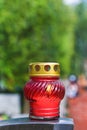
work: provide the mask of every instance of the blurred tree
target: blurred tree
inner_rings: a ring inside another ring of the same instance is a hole
[[[73,26],[74,22],[73,11],[71,11],[68,7],[63,4],[61,0],[36,0],[32,1],[28,0],[6,0],[0,0],[0,53],[0,73],[1,81],[4,81],[5,85],[6,86],[10,89],[14,89],[15,86],[23,86],[26,80],[28,80],[27,72],[27,68],[29,63],[35,61],[55,61],[61,63],[62,69],[63,74],[68,74],[70,71],[70,60],[72,56],[73,52]]]
[[[76,13],[78,18],[76,19],[78,19],[75,30],[75,50],[76,54],[74,55],[73,62],[74,62],[73,66],[74,68],[72,69],[76,72],[74,73],[80,74],[85,73],[87,77],[87,1],[83,0],[82,1],[76,8]]]

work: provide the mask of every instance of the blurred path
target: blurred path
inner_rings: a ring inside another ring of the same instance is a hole
[[[75,127],[74,125],[74,130],[87,130],[87,91],[84,91],[84,93],[80,94],[78,97],[71,99],[68,100],[69,107],[69,111],[70,117],[74,119]]]

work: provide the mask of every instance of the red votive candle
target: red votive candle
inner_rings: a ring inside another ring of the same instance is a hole
[[[60,103],[63,98],[65,93],[65,89],[63,84],[60,80],[60,72],[59,63],[45,62],[39,62],[35,63],[31,63],[29,66],[30,73],[30,79],[26,84],[24,88],[24,94],[25,96],[29,101],[30,110],[29,115],[31,119],[41,119],[43,120],[48,119],[48,120],[52,119],[56,119],[60,116],[60,112],[59,107],[60,109]]]

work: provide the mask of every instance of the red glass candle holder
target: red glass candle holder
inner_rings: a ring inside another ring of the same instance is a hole
[[[60,116],[59,112],[60,112],[59,108],[61,100],[63,99],[65,93],[65,89],[63,84],[60,80],[59,78],[60,76],[60,71],[59,64],[57,63],[40,63],[36,62],[38,63],[34,63],[30,64],[30,78],[29,82],[27,82],[24,88],[24,93],[25,97],[29,100],[30,106],[30,112],[29,112],[31,120],[32,119],[50,119],[56,119]]]

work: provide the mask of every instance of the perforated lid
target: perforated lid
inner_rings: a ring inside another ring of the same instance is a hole
[[[53,62],[37,62],[29,64],[29,70],[30,74],[29,72],[30,76],[60,76],[60,69],[59,65],[60,67],[59,63]]]

